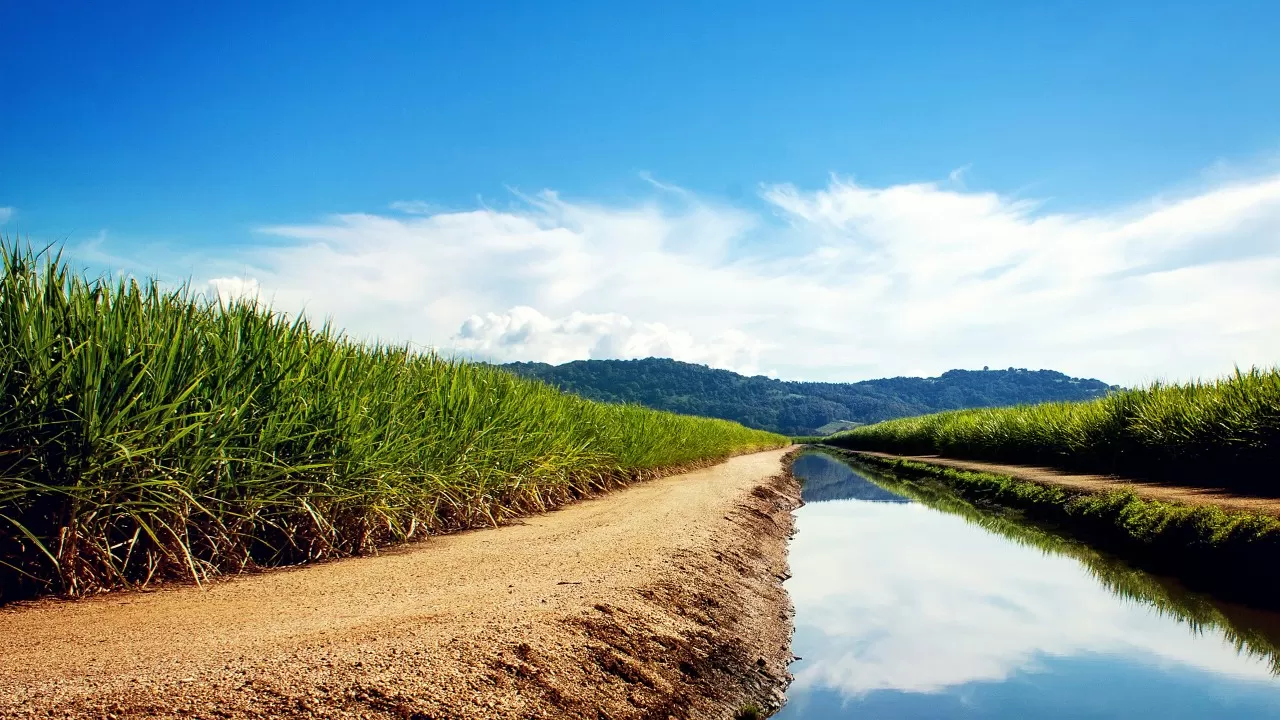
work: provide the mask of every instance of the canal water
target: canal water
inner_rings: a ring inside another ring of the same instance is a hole
[[[791,579],[786,584],[796,609],[792,684],[780,720],[859,718],[1280,718],[1280,616],[1224,603],[1181,590],[1175,582],[1142,573],[1084,546],[1010,516],[981,512],[937,486],[888,476],[812,450],[797,458],[793,470],[802,483],[805,506],[797,511],[797,531],[790,548]]]

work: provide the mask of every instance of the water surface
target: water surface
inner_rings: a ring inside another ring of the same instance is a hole
[[[1276,675],[1280,617],[1185,592],[1172,580],[1151,576],[1014,516],[981,512],[937,486],[854,468],[827,454],[807,451],[794,465],[807,504],[797,511],[797,534],[790,547],[791,580],[786,584],[796,608],[794,682],[779,718],[1128,718],[1142,715],[1165,718],[1280,718],[1280,680]]]

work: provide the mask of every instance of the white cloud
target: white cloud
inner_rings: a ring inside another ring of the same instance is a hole
[[[243,278],[236,276],[209,279],[207,284],[214,296],[220,301],[224,303],[242,299],[258,300],[261,296],[261,288],[257,280],[250,278]]]
[[[280,308],[328,316],[354,335],[415,342],[500,358],[561,360],[611,355],[668,354],[738,369],[764,368],[785,377],[843,380],[902,374],[934,374],[953,367],[1048,367],[1122,383],[1223,374],[1235,365],[1273,365],[1280,358],[1280,176],[1235,182],[1195,194],[1092,213],[1052,213],[1039,203],[932,182],[874,188],[835,176],[822,188],[764,185],[756,209],[722,204],[656,181],[651,199],[607,204],[566,200],[553,192],[516,196],[511,207],[448,212],[423,203],[396,203],[397,213],[338,215],[313,223],[265,228],[277,241],[271,246],[209,260],[210,274],[255,283]]]
[[[14,209],[11,207],[0,207],[0,225],[6,224],[14,213]]]
[[[455,348],[475,356],[498,361],[531,360],[556,364],[578,359],[666,357],[754,374],[758,371],[757,363],[761,346],[739,331],[729,330],[716,335],[703,342],[697,342],[689,332],[674,330],[661,323],[636,323],[626,316],[614,313],[589,314],[578,312],[556,319],[548,318],[533,308],[521,306],[499,314],[475,315],[464,322],[454,342]]]

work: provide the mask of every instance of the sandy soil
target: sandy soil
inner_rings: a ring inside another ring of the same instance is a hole
[[[799,492],[780,450],[739,457],[711,468],[645,483],[505,527],[438,537],[381,555],[244,577],[210,585],[107,595],[80,601],[43,601],[0,609],[0,717],[299,717],[452,719],[491,718],[730,718],[745,705],[776,706],[788,679],[791,606],[780,583],[787,576],[785,554]]]
[[[1202,488],[1134,480],[1115,476],[1069,473],[1046,467],[995,463],[954,459],[934,455],[918,456],[901,456],[878,452],[850,451],[875,457],[910,460],[959,469],[999,474],[1040,483],[1053,484],[1095,492],[1118,490],[1128,490],[1143,498],[1163,501],[1197,505],[1215,505],[1227,511],[1239,511],[1280,516],[1280,498],[1242,495],[1220,488]]]

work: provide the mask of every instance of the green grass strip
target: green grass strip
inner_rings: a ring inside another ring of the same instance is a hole
[[[1280,517],[1244,512],[1228,512],[1214,506],[1181,504],[1143,499],[1131,491],[1087,492],[990,473],[966,471],[915,461],[854,455],[857,462],[883,468],[899,476],[931,479],[942,483],[976,506],[1016,508],[1034,520],[1045,522],[1135,562],[1146,569],[1179,577],[1194,587],[1251,603],[1272,607],[1280,595],[1280,581],[1270,569],[1280,557]]]
[[[1225,511],[1212,505],[1188,505],[1144,499],[1127,490],[1092,493],[995,474],[960,470],[916,461],[858,456],[859,461],[884,466],[896,472],[928,476],[945,482],[965,496],[977,501],[1030,510],[1083,526],[1103,528],[1135,544],[1148,547],[1230,550],[1268,544],[1280,549],[1280,519],[1269,515]]]
[[[883,422],[852,429],[827,438],[825,443],[851,449],[880,451],[903,455],[938,454],[949,457],[1047,465],[1080,471],[1106,473],[1165,480],[1204,487],[1221,487],[1280,492],[1280,381],[1280,369],[1253,369],[1214,381],[1183,384],[1156,383],[1145,388],[1120,391],[1094,401],[952,411]]]

